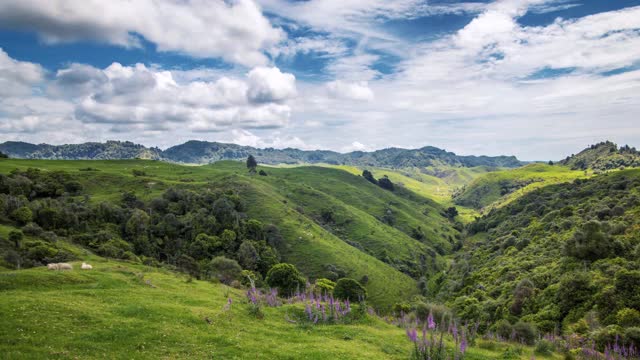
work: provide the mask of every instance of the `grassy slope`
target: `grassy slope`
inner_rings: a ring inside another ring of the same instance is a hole
[[[452,194],[455,189],[469,183],[474,179],[490,171],[490,169],[483,167],[476,167],[474,168],[449,168],[445,170],[440,170],[442,178],[430,175],[417,169],[400,169],[366,168],[373,173],[374,177],[379,178],[387,175],[392,182],[401,186],[417,194],[434,201],[446,207],[454,205],[451,199]],[[465,223],[470,222],[473,218],[479,214],[476,210],[469,207],[461,206],[456,206],[460,214],[459,220]],[[331,165],[321,165],[324,166],[338,168],[356,175],[361,175],[364,168],[344,165],[339,166]],[[426,171],[433,172],[437,171],[429,167]]]
[[[209,166],[189,167],[154,161],[129,160],[125,161],[53,161],[31,160],[5,160],[0,162],[0,173],[6,173],[15,168],[37,167],[46,171],[65,170],[77,176],[91,195],[91,201],[116,201],[124,190],[135,191],[140,197],[148,199],[158,196],[169,187],[177,185],[197,188],[201,186],[237,189],[248,200],[250,215],[267,223],[274,223],[281,229],[286,241],[284,260],[294,263],[308,276],[314,277],[322,275],[323,265],[334,264],[348,271],[349,276],[357,278],[367,275],[370,280],[367,286],[372,302],[382,308],[388,308],[401,298],[409,297],[417,292],[414,280],[371,255],[349,245],[341,239],[316,224],[310,216],[296,212],[297,204],[286,196],[292,189],[299,189],[304,186],[297,184],[305,180],[305,170],[292,169],[268,170],[273,175],[269,177],[249,176],[240,162],[224,162]],[[361,241],[374,255],[385,249],[393,255],[397,252],[399,258],[409,259],[412,254],[408,249],[426,246],[410,238],[403,233],[385,225],[354,207],[345,208],[353,218],[355,226],[345,228],[346,233],[340,236]],[[417,210],[409,211],[407,201],[372,186],[358,194],[365,199],[383,198],[387,201],[397,201],[410,214],[401,219],[408,221],[428,221],[428,218],[416,219]],[[333,187],[341,188],[340,176],[347,173],[325,169],[331,172],[324,174],[308,176],[332,183],[322,191],[328,191]],[[323,200],[317,205],[341,207],[350,201],[346,199],[339,200],[339,195],[320,193]],[[369,226],[377,233],[365,237],[358,233]],[[144,170],[148,176],[133,177],[132,169]],[[89,167],[100,171],[77,171]],[[367,182],[360,178],[360,183],[368,186]],[[440,228],[447,224],[437,223]],[[287,177],[285,181],[278,180]]]
[[[568,182],[578,178],[585,178],[589,176],[583,171],[575,171],[563,166],[552,166],[544,164],[531,164],[523,167],[511,170],[506,170],[488,173],[473,180],[455,200],[456,203],[486,211],[494,207],[501,207],[530,192],[541,187],[553,184]],[[512,192],[505,194],[501,192],[503,184],[512,185],[519,181],[523,186]]]
[[[74,263],[74,270],[65,272],[52,272],[43,267],[17,271],[0,271],[0,351],[5,359],[66,359],[71,358],[94,359],[102,358],[127,359],[223,358],[228,359],[406,359],[411,349],[403,330],[371,316],[351,325],[323,325],[307,327],[287,322],[284,317],[300,305],[287,305],[277,308],[264,308],[265,318],[258,320],[249,315],[242,291],[200,281],[187,282],[185,278],[164,270],[121,262],[109,261],[90,255],[83,259],[95,265],[92,271],[78,271],[79,263]],[[465,359],[480,360],[498,358],[506,345],[499,344],[495,351],[473,348],[469,350]],[[228,296],[234,300],[229,312],[223,310]],[[530,359],[532,349],[526,348],[521,359]]]

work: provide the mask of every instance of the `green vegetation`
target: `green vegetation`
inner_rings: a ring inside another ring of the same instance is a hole
[[[467,239],[462,252],[456,255],[446,277],[432,280],[437,289],[435,298],[449,303],[459,316],[468,320],[493,323],[495,331],[501,331],[498,327],[512,324],[515,331],[520,322],[542,333],[565,333],[595,340],[601,350],[616,337],[628,344],[635,340],[637,323],[635,313],[640,307],[639,295],[640,283],[640,236],[640,170],[627,170],[599,176],[587,180],[577,179],[570,183],[542,187],[490,212],[470,225],[469,230],[473,236]]]
[[[626,145],[619,148],[616,144],[608,141],[593,145],[577,154],[569,156],[560,163],[567,166],[572,169],[577,170],[585,170],[590,169],[599,172],[615,169],[622,169],[630,167],[640,167],[640,152],[633,148]]]
[[[184,166],[152,160],[62,161],[3,159],[0,163],[0,311],[0,351],[8,358],[130,357],[151,358],[406,358],[518,359],[598,357],[597,352],[631,351],[640,339],[640,171],[606,165],[635,156],[635,149],[603,142],[557,165],[538,163],[511,170],[486,165],[490,162],[504,166],[510,159],[459,157],[431,147],[410,152],[400,149],[342,155],[342,165],[264,167],[265,154],[245,156],[247,162],[225,161],[203,166]],[[316,154],[315,163],[334,155],[288,149],[277,154],[304,158]],[[42,265],[71,262],[74,270],[49,271]],[[133,144],[112,142],[112,149],[145,150]],[[93,262],[94,270],[80,270],[79,261]],[[395,156],[400,167],[382,167]],[[580,158],[590,165],[575,167]],[[198,145],[212,150],[210,142]]]
[[[453,195],[454,202],[458,205],[470,207],[479,210],[487,211],[491,208],[503,206],[531,191],[548,185],[568,182],[580,178],[585,178],[589,176],[585,171],[573,170],[563,166],[555,166],[544,164],[531,164],[517,169],[492,172],[482,175],[456,191]]]

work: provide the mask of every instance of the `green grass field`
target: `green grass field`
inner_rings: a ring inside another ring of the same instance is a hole
[[[520,168],[491,172],[476,178],[465,187],[461,194],[456,197],[455,202],[460,205],[469,207],[486,212],[493,208],[503,206],[528,193],[543,186],[572,181],[579,178],[587,178],[594,175],[588,172],[572,170],[565,166],[541,164],[531,164]]]
[[[300,305],[286,305],[276,308],[264,308],[264,319],[257,319],[249,313],[243,291],[197,280],[188,281],[186,277],[164,270],[124,262],[110,261],[91,255],[85,255],[84,260],[93,264],[94,270],[80,271],[78,262],[74,263],[74,270],[64,272],[50,271],[43,267],[16,271],[0,271],[0,351],[3,359],[174,359],[178,358],[217,359],[408,359],[412,347],[402,329],[370,316],[347,325],[302,325],[289,322],[300,309]],[[471,347],[465,359],[497,359],[509,344],[494,344],[492,350]],[[229,311],[223,310],[229,296],[234,300]],[[532,350],[524,347],[522,359],[529,359]]]

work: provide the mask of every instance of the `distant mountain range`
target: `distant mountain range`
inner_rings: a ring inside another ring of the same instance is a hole
[[[90,142],[81,144],[53,145],[8,141],[0,145],[0,151],[14,158],[39,159],[80,160],[131,159],[138,158],[192,164],[205,164],[222,160],[243,160],[249,155],[254,155],[259,163],[272,164],[302,164],[327,163],[332,164],[394,168],[440,166],[467,167],[483,166],[496,167],[518,167],[524,164],[514,156],[460,156],[435,147],[428,146],[418,149],[391,148],[369,152],[357,151],[344,154],[332,151],[320,150],[308,151],[290,148],[284,149],[267,148],[263,149],[233,144],[199,141],[191,141],[163,150],[153,147],[149,148],[132,142],[110,141],[103,143]]]

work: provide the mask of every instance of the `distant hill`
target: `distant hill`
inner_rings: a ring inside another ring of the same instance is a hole
[[[590,146],[576,155],[572,155],[561,161],[561,164],[566,165],[575,170],[583,170],[590,169],[602,171],[621,168],[622,167],[640,167],[640,152],[635,149],[627,145],[620,147],[610,141],[606,141]]]
[[[148,148],[142,145],[131,143],[133,142],[108,141],[104,143],[91,142],[79,144],[56,145],[40,144],[37,145],[24,142],[14,142],[11,141],[0,144],[0,152],[4,153],[13,158],[40,159],[65,160],[99,160],[132,159],[138,158],[140,159],[157,160],[161,159],[161,150],[157,148]]]
[[[63,145],[33,144],[22,142],[7,142],[0,144],[0,151],[14,158],[83,160],[90,159],[132,159],[137,158],[169,161],[178,163],[203,164],[224,160],[241,160],[252,154],[262,164],[304,164],[325,163],[337,165],[347,165],[395,168],[440,166],[457,167],[474,167],[478,166],[501,167],[518,167],[524,164],[513,156],[459,156],[454,153],[430,146],[417,149],[390,148],[371,152],[358,151],[344,154],[332,151],[320,150],[306,151],[292,148],[282,149],[268,148],[264,149],[225,143],[197,141],[189,141],[183,144],[171,147],[164,151],[157,148],[150,148],[129,142],[109,141],[105,143],[90,143]]]

